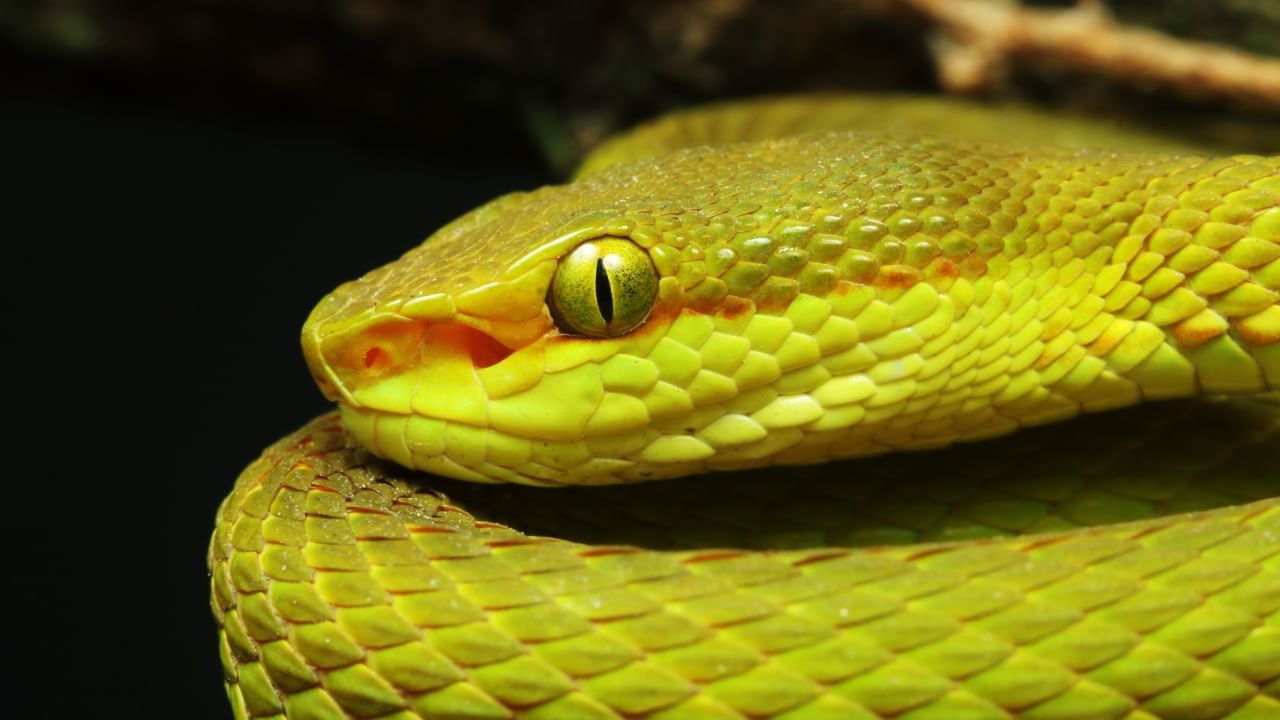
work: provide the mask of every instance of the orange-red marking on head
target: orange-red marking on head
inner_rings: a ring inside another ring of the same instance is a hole
[[[931,280],[944,279],[954,279],[960,276],[960,269],[955,263],[946,258],[939,258],[929,264],[925,269],[925,277]]]
[[[906,265],[885,265],[880,267],[873,282],[876,287],[883,288],[909,289],[921,281],[921,272],[916,268]]]
[[[984,258],[975,253],[970,253],[961,262],[960,268],[963,275],[968,278],[977,278],[986,274],[987,270],[987,264]]]
[[[715,314],[727,320],[732,320],[740,317],[752,311],[754,307],[753,302],[737,296],[729,295],[721,300],[719,307],[715,310]]]

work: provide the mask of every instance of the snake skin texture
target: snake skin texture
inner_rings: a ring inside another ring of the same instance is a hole
[[[723,107],[659,122],[600,150],[574,183],[505,196],[451,223],[400,260],[339,288],[319,303],[303,331],[303,349],[318,384],[341,408],[277,443],[245,470],[219,512],[209,558],[227,690],[235,716],[306,718],[1047,718],[1280,718],[1280,368],[1280,158],[1242,155],[1223,158],[980,142],[902,134],[814,133],[734,144],[721,142],[846,125],[853,106],[819,115],[795,101]],[[544,302],[558,261],[585,239],[625,238],[646,251],[660,279],[655,309],[637,330],[598,340],[559,333]],[[588,487],[751,467],[759,470],[618,488]]]
[[[678,545],[705,547],[661,553],[623,545],[588,545],[534,535],[473,516],[437,489],[442,483],[377,461],[352,446],[332,415],[281,441],[245,471],[221,510],[210,556],[228,692],[238,717],[617,718],[971,718],[1274,717],[1280,710],[1280,503],[1276,499],[1080,532],[877,549],[814,548],[757,552],[715,549],[724,533],[699,538],[697,522]],[[915,456],[878,459],[882,471],[919,481],[889,502],[851,501],[889,519],[830,537],[840,543],[875,544],[940,518],[979,518],[952,526],[959,536],[1007,534],[1019,520],[1046,528],[1103,522],[1152,512],[1158,502],[1180,512],[1277,494],[1280,479],[1259,477],[1257,468],[1280,466],[1280,414],[1274,404],[1223,408],[1209,418],[1228,427],[1231,441],[1211,432],[1192,448],[1204,465],[1167,464],[1134,483],[1134,456],[1101,456],[1085,471],[1033,472],[1001,494],[974,476],[1006,477],[1003,457],[1027,446],[1022,434],[995,441],[985,461],[956,482],[929,477]],[[750,528],[785,544],[807,545],[830,530],[831,512],[791,512],[766,499],[731,502],[725,517],[753,517]],[[1143,438],[1157,445],[1205,418],[1193,403],[1179,408],[1185,422]],[[1118,411],[1123,423],[1157,425],[1167,407]],[[974,460],[968,447],[921,455],[947,460]],[[520,514],[537,519],[544,512],[527,496]],[[838,478],[856,489],[857,462]],[[593,505],[606,511],[617,502],[598,494]],[[990,495],[974,499],[974,482]]]
[[[1280,379],[1280,208],[1280,158],[1204,158],[883,138],[844,132],[693,150],[608,168],[573,183],[505,199],[449,226],[397,262],[340,288],[317,307],[302,338],[314,374],[341,405],[347,428],[376,453],[410,467],[462,479],[540,484],[614,483],[937,446],[1135,402],[1207,392],[1261,392]],[[647,323],[609,341],[554,334],[542,300],[557,258],[585,238],[624,236],[648,250],[661,277],[657,304]],[[476,370],[457,329],[495,336],[514,351],[500,363]],[[449,293],[461,281],[476,289]]]

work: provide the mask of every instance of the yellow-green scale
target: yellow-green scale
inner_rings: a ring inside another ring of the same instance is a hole
[[[559,490],[515,498],[533,524],[576,512],[620,524],[621,540],[646,541],[636,528],[660,527],[655,544],[690,548],[666,554],[624,545],[594,546],[523,533],[467,512],[441,490],[482,502],[483,493],[388,466],[351,447],[332,417],[321,419],[279,444],[246,471],[222,509],[210,556],[229,692],[241,716],[380,717],[400,710],[424,717],[959,717],[1141,717],[1166,715],[1257,717],[1280,711],[1280,585],[1278,480],[1258,472],[1279,462],[1280,415],[1274,401],[1210,405],[1207,414],[1188,403],[1120,411],[1106,427],[1092,429],[1084,419],[1067,429],[1091,452],[1124,425],[1140,429],[1128,446],[1160,447],[1205,419],[1196,443],[1172,451],[1202,459],[1149,465],[1119,451],[1100,452],[1067,471],[1060,456],[1044,458],[1050,427],[993,442],[984,454],[972,446],[936,454],[876,459],[869,471],[872,489],[860,488],[858,462],[838,467],[816,487],[827,509],[805,507],[798,490],[777,478],[751,477],[718,508],[669,483],[646,502],[639,486],[621,503],[602,492],[581,494],[557,510]],[[861,551],[820,546],[910,541],[914,535],[982,538],[1092,525],[1086,532]],[[779,548],[765,553],[715,549],[746,534]],[[1117,526],[1100,524],[1181,510],[1202,512]],[[955,483],[935,472],[963,466]],[[1010,478],[1010,464],[1026,469],[1023,483]],[[887,475],[897,487],[875,487]]]
[[[447,270],[452,246],[489,242],[500,257],[474,282],[485,288],[546,287],[543,268],[575,238],[625,237],[647,250],[661,278],[654,315],[634,332],[609,340],[536,344],[503,363],[441,386],[417,368],[353,389],[343,419],[360,440],[398,462],[453,476],[541,484],[623,482],[726,469],[857,456],[977,439],[1090,411],[1203,392],[1260,392],[1280,380],[1280,242],[1277,238],[1280,159],[1249,156],[1214,158],[1124,154],[1071,148],[1003,146],[839,133],[685,151],[602,170],[569,185],[539,190],[493,221],[438,235],[396,263],[339,291],[346,302],[335,310],[323,303],[308,323],[308,337],[342,336],[331,328],[375,328],[382,322],[408,322],[393,309],[412,295],[442,288],[432,278]]]
[[[844,133],[725,145],[726,141],[817,129],[867,114],[867,101],[796,101],[727,106],[660,122],[600,151],[574,184],[503,197],[449,225],[401,260],[340,288],[319,304],[304,331],[304,348],[321,387],[342,402],[342,419],[323,417],[272,447],[244,472],[220,510],[209,558],[228,693],[237,717],[344,718],[1029,718],[1280,717],[1280,409],[1274,397],[1167,401],[1049,426],[1048,421],[1155,399],[1206,393],[1261,393],[1280,383],[1280,158],[1150,155]],[[598,341],[555,336],[545,304],[558,261],[585,241],[609,237],[643,247],[660,277],[656,309],[636,331]],[[539,489],[464,485],[395,467],[362,450],[457,478],[542,484],[613,482],[939,446],[1045,424],[998,440],[835,465],[611,488]],[[514,351],[477,370],[457,325],[498,339]],[[998,117],[970,107],[945,120]],[[670,152],[703,141],[720,147]]]

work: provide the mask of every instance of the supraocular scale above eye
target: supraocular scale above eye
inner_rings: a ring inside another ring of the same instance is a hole
[[[556,324],[562,332],[593,337],[610,337],[623,334],[636,327],[647,318],[655,303],[658,287],[657,272],[647,252],[627,239],[608,237],[582,243],[560,261],[552,282],[548,299]]]

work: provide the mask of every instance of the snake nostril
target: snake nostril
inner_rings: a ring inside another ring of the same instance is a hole
[[[365,369],[370,370],[380,370],[386,367],[390,362],[390,354],[383,348],[375,345],[367,349],[363,357],[363,364]]]

